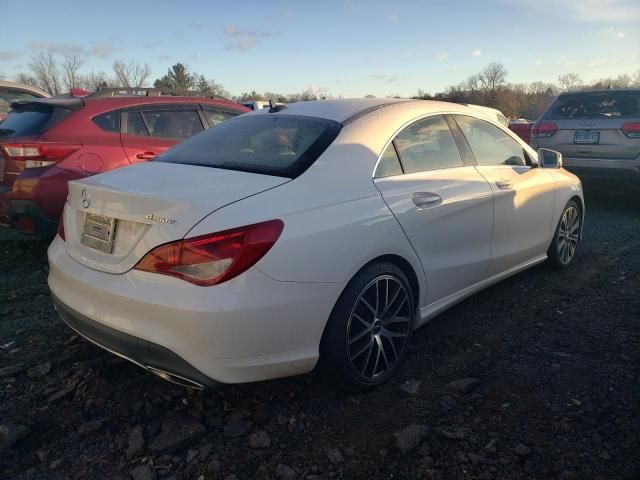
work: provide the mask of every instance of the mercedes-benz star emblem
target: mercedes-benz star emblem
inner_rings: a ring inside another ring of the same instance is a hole
[[[91,198],[86,189],[83,189],[81,193],[81,203],[83,207],[85,209],[89,207],[91,202]]]

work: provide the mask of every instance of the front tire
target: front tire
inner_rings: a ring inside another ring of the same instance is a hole
[[[580,239],[582,224],[582,216],[581,211],[578,205],[574,200],[570,200],[563,211],[553,239],[548,251],[548,257],[550,265],[558,269],[562,269],[568,267],[573,259]]]
[[[333,310],[321,343],[321,360],[327,374],[349,389],[362,391],[372,389],[387,381],[394,373],[406,355],[408,346],[412,335],[415,306],[413,295],[409,282],[402,270],[392,263],[381,262],[368,265],[352,279],[343,292]]]

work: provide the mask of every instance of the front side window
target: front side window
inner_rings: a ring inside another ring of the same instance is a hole
[[[201,134],[178,144],[166,153],[158,157],[156,161],[203,166],[293,178],[304,172],[324,151],[333,142],[340,130],[340,124],[329,120],[312,117],[276,114],[266,115],[241,115],[223,122]]]
[[[156,137],[172,139],[184,139],[202,131],[204,128],[196,110],[177,110],[173,111],[165,110],[160,111],[156,110],[150,110],[142,112],[151,136]]]
[[[445,119],[439,115],[418,121],[405,129],[394,139],[405,173],[409,173],[448,168],[461,167],[463,163],[452,133]]]
[[[127,112],[127,123],[126,134],[130,135],[139,136],[150,136],[145,125],[144,121],[140,112]]]
[[[525,155],[522,146],[507,134],[495,126],[485,121],[473,117],[457,115],[455,119],[460,127],[468,142],[475,157],[477,164],[483,166],[494,166],[505,165],[510,166],[525,165]]]

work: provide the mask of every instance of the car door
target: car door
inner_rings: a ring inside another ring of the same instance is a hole
[[[487,182],[471,163],[464,162],[446,119],[439,114],[419,120],[405,128],[389,143],[379,161],[374,176],[374,183],[381,193],[384,200],[396,217],[421,260],[427,278],[427,304],[431,304],[478,282],[485,278],[491,257],[491,243],[493,223],[492,191]]]
[[[464,115],[455,115],[454,119],[459,126],[471,149],[477,164],[476,168],[489,183],[493,192],[494,204],[494,230],[492,244],[492,260],[489,272],[491,276],[505,271],[545,254],[549,243],[555,200],[555,180],[549,172],[540,168],[534,168],[528,155],[521,144],[512,136],[498,127],[484,120]]]
[[[133,163],[150,160],[182,140],[196,133],[203,131],[204,127],[199,111],[199,104],[173,104],[172,105],[146,106],[129,109],[123,112],[121,121],[122,127],[121,140],[129,161]]]

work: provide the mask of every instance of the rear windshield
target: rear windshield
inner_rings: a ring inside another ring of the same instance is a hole
[[[586,93],[572,94],[559,97],[545,116],[546,119],[553,120],[573,119],[596,118],[621,118],[640,117],[640,92],[590,92]]]
[[[7,118],[0,122],[0,138],[8,138],[26,135],[40,134],[65,118],[72,112],[72,110],[56,107],[36,104],[17,108],[10,113]]]
[[[156,159],[156,161],[171,163],[188,164],[293,178],[301,174],[318,158],[337,136],[341,128],[339,123],[329,120],[310,117],[276,114],[240,116],[226,121],[213,128],[187,139]]]

